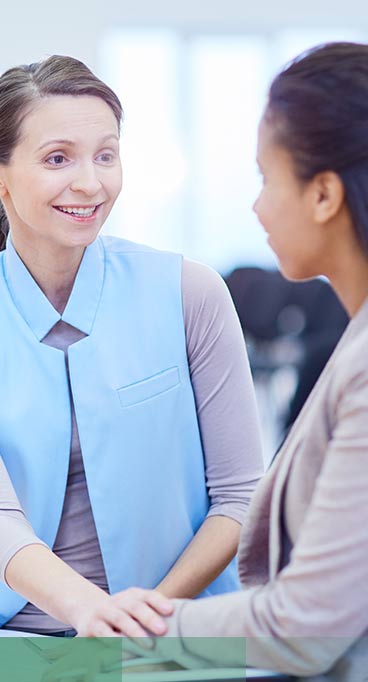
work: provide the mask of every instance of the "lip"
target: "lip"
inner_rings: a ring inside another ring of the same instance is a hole
[[[60,205],[62,209],[63,208],[84,208],[82,209],[97,207],[91,216],[79,216],[64,212],[59,210],[57,206],[52,207],[59,216],[63,216],[65,219],[73,222],[84,223],[92,223],[96,218],[103,203],[89,205],[75,204],[69,204],[64,206]]]
[[[103,202],[96,203],[94,202],[94,203],[89,205],[85,204],[85,205],[78,203],[72,204],[72,203],[64,205],[55,205],[52,207],[63,208],[84,208],[82,209],[88,208],[99,207]]]

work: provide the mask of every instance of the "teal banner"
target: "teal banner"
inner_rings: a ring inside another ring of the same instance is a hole
[[[242,638],[171,638],[155,639],[145,638],[133,640],[121,638],[100,638],[12,637],[0,638],[0,680],[6,682],[198,682],[202,681],[218,682],[246,680],[246,640]]]

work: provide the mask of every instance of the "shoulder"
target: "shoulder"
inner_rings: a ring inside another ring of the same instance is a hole
[[[114,237],[106,236],[100,238],[100,246],[107,269],[115,277],[121,276],[129,279],[136,284],[145,282],[145,286],[171,290],[176,297],[180,296],[181,290],[182,256],[176,253],[155,249],[145,245]]]
[[[107,254],[127,255],[132,254],[140,254],[160,258],[167,257],[182,260],[182,255],[168,251],[160,250],[154,248],[146,245],[115,237],[106,235],[99,237],[103,245],[104,249]]]
[[[225,350],[228,346],[234,349],[234,344],[240,344],[243,350],[244,341],[238,317],[229,291],[222,277],[213,269],[197,262],[184,259],[182,271],[182,294],[184,322],[186,333],[188,352],[193,353],[201,347],[203,341],[208,349],[218,347],[220,338]]]
[[[368,336],[368,318],[365,326],[361,327],[357,333],[349,334],[340,353],[337,353],[334,362],[330,385],[330,391],[329,395],[334,411],[338,413],[342,407],[344,410],[349,403],[349,409],[360,403],[364,404],[368,407],[368,367],[367,358]]]
[[[217,271],[206,265],[192,260],[184,259],[182,270],[182,284],[183,302],[191,307],[193,306],[199,309],[206,307],[217,308],[232,306],[232,300],[228,289],[224,281]]]
[[[367,350],[368,344],[368,317],[366,324],[355,333],[349,333],[349,328],[352,322],[347,329],[348,336],[340,353],[337,355],[334,369],[336,378],[343,383],[348,383],[353,377],[362,376],[368,376]]]

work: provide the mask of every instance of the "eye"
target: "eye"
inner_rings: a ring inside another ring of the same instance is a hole
[[[64,155],[60,154],[54,154],[50,156],[44,161],[48,164],[55,167],[58,166],[62,166],[67,160],[67,159]]]
[[[116,153],[115,155],[114,153],[109,151],[105,151],[105,152],[100,153],[96,158],[97,161],[104,164],[109,164],[113,163],[116,157]]]

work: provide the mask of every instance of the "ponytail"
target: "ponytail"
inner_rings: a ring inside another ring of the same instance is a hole
[[[0,200],[0,251],[4,250],[6,245],[6,241],[9,231],[9,224],[5,210],[3,205]]]

